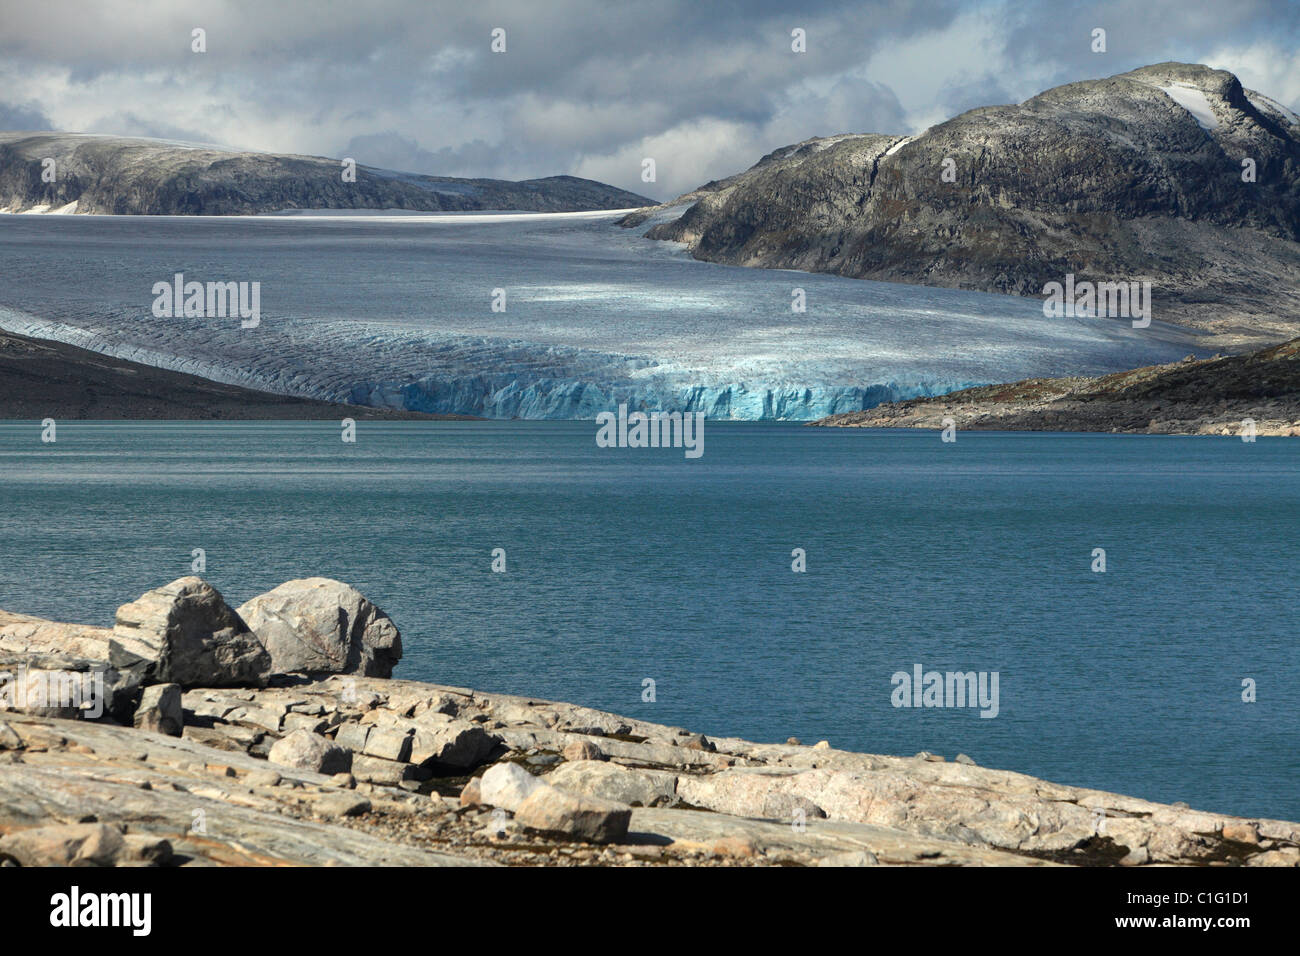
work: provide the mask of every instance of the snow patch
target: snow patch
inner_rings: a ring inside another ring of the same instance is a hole
[[[1219,121],[1205,93],[1198,88],[1182,85],[1160,87],[1175,103],[1190,113],[1199,125],[1205,130],[1213,130],[1218,127]]]
[[[913,141],[916,137],[912,137],[908,136],[901,139],[887,150],[884,155],[887,156],[891,156],[898,152],[902,148],[909,143]]]
[[[1291,125],[1300,125],[1300,115],[1269,97],[1254,92],[1247,94],[1248,101],[1258,110],[1267,114],[1271,113],[1279,116]]]

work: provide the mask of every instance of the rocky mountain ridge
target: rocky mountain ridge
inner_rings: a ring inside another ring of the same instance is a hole
[[[461,179],[404,173],[357,164],[354,182],[345,181],[340,159],[236,151],[147,139],[56,132],[0,133],[0,210],[17,213],[50,211],[126,215],[242,215],[298,209],[394,209],[416,211],[512,210],[550,212],[622,209],[646,204],[647,198],[600,183],[566,175],[516,182],[486,179]]]
[[[1033,296],[1070,273],[1097,281],[1151,281],[1157,319],[1201,327],[1217,334],[1216,347],[1271,343],[1300,332],[1300,117],[1263,94],[1245,89],[1233,74],[1194,64],[1162,63],[1104,79],[1058,86],[1018,105],[979,107],[913,136],[871,134],[822,137],[774,151],[748,170],[622,220],[630,227],[654,220],[647,237],[686,242],[696,259]]]

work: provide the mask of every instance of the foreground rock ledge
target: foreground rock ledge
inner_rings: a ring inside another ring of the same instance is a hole
[[[337,676],[258,689],[191,689],[184,693],[184,737],[98,722],[15,713],[0,715],[0,858],[26,865],[76,860],[136,865],[468,865],[472,864],[763,865],[1138,865],[1152,863],[1267,866],[1300,864],[1300,824],[1241,819],[1046,782],[1028,776],[963,764],[715,738],[713,751],[680,744],[693,739],[684,731],[568,704],[405,681]],[[504,805],[526,806],[516,769],[561,792],[527,808],[544,829],[531,829],[480,796],[479,768],[512,763],[513,784],[491,790]],[[334,742],[321,753],[329,774],[266,759],[279,742],[303,731]],[[344,739],[368,728],[348,772],[334,773]],[[564,761],[558,755],[575,742],[590,742],[607,760]],[[462,740],[471,726],[493,745],[482,758]],[[107,825],[124,839],[51,828]],[[480,761],[472,770],[455,762]]]
[[[201,581],[184,579],[127,607],[158,604],[136,618],[157,624],[131,660],[121,659],[120,633],[0,612],[0,708],[21,667],[25,684],[42,682],[31,673],[104,671],[113,707],[95,720],[46,702],[0,714],[0,865],[909,865],[1119,865],[1300,866],[1300,823],[1232,817],[1074,787],[922,753],[910,758],[844,752],[827,744],[764,744],[700,734],[570,704],[364,675],[364,669],[387,666],[401,646],[383,630],[363,638],[382,611],[350,617],[324,646],[363,648],[342,658],[331,650],[330,665],[356,667],[356,674],[269,674],[259,637]],[[307,646],[324,632],[312,615],[278,615],[276,626],[298,627]],[[226,683],[243,678],[252,686],[198,686],[188,681],[205,669]]]

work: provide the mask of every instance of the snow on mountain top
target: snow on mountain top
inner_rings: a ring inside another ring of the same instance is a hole
[[[1274,113],[1280,116],[1288,123],[1292,125],[1300,124],[1300,115],[1272,98],[1253,91],[1247,91],[1247,98],[1254,107],[1264,113]]]
[[[1203,129],[1212,130],[1218,127],[1219,121],[1212,108],[1209,99],[1203,91],[1195,87],[1180,84],[1160,87],[1174,102],[1189,112]]]

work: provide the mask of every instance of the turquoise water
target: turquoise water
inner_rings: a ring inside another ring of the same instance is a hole
[[[407,649],[397,676],[568,700],[709,733],[761,740],[828,739],[837,747],[908,755],[923,749],[1057,780],[1226,812],[1300,819],[1300,660],[1292,625],[1300,551],[1300,444],[1285,440],[963,433],[950,445],[931,432],[829,430],[774,423],[707,423],[704,457],[688,461],[680,450],[598,449],[592,422],[360,423],[356,444],[341,443],[337,423],[60,423],[57,444],[42,444],[37,423],[0,423],[0,608],[105,625],[118,604],[189,571],[191,549],[206,549],[209,579],[234,605],[289,578],[323,574],[353,583],[395,618]],[[999,715],[987,720],[974,709],[893,708],[891,675],[919,663],[927,669],[999,672]],[[791,549],[806,549],[807,573],[791,572]],[[1257,681],[1258,702],[1241,702],[1242,679]],[[507,572],[491,572],[491,550],[506,549]],[[1092,550],[1106,549],[1107,572],[1094,574]],[[656,701],[642,702],[643,679],[656,681]]]

